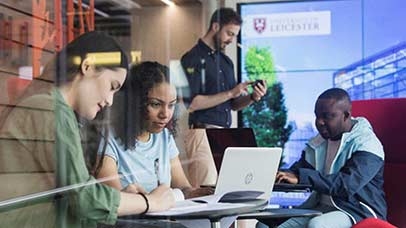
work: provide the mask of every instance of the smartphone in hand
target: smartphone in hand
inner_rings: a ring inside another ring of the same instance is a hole
[[[264,80],[255,80],[257,81],[253,82],[252,86],[253,88],[254,89],[256,85],[261,84],[263,87],[264,85]]]

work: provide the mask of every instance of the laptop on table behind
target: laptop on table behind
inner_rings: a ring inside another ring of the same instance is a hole
[[[253,130],[254,129],[248,128],[226,128],[222,129],[206,129],[206,133],[215,163],[217,171],[219,172],[223,158],[226,148],[231,147],[257,147],[257,144]]]

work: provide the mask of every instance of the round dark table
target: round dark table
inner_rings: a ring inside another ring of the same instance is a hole
[[[225,202],[228,203],[237,203],[246,204],[246,206],[242,206],[237,208],[219,209],[215,210],[199,211],[189,213],[174,215],[155,215],[133,216],[128,216],[120,217],[120,220],[133,219],[155,219],[178,220],[182,220],[205,219],[210,220],[211,228],[220,228],[220,220],[225,217],[233,216],[237,216],[241,214],[244,214],[252,212],[256,212],[268,204],[267,200],[261,199],[256,199],[254,200],[236,200]]]

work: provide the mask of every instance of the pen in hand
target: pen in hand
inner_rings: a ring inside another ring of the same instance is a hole
[[[159,160],[157,157],[154,161],[154,166],[155,174],[157,178],[157,186],[160,186],[161,182],[160,184],[159,168]]]

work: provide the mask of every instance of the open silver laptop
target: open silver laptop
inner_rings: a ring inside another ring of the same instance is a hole
[[[257,198],[269,200],[272,191],[281,156],[282,150],[281,148],[249,147],[228,147],[225,151],[215,191],[215,194],[220,194],[233,191],[260,191],[265,193]]]

